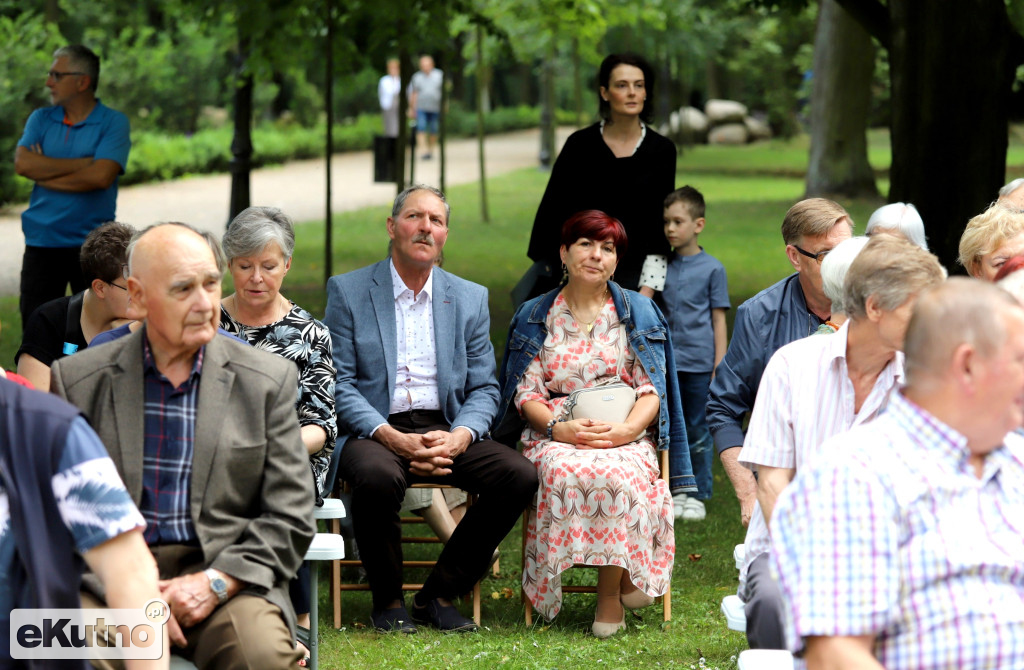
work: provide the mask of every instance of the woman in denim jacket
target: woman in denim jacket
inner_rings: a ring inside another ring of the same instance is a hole
[[[561,603],[560,572],[575,564],[599,566],[598,605],[592,630],[595,636],[607,637],[624,628],[624,608],[644,607],[669,589],[674,550],[673,515],[670,488],[660,477],[656,450],[670,449],[674,490],[695,490],[675,374],[667,374],[666,362],[673,360],[667,324],[653,302],[610,281],[627,241],[621,223],[603,212],[589,210],[575,215],[563,225],[560,251],[567,279],[562,287],[521,305],[513,319],[501,369],[502,417],[497,434],[508,437],[522,427],[523,454],[538,466],[540,485],[536,507],[528,516],[523,586],[534,607],[549,620],[558,613]],[[562,408],[566,396],[574,390],[612,382],[624,383],[636,389],[636,402],[623,424],[592,418],[569,420]]]

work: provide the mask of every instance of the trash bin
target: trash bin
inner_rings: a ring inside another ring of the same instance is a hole
[[[396,182],[396,148],[397,138],[381,136],[377,135],[374,139],[374,182]]]

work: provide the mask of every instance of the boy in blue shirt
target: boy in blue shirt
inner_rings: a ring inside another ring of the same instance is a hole
[[[669,262],[662,298],[674,345],[676,371],[678,376],[692,465],[698,488],[697,495],[677,494],[674,498],[675,517],[686,520],[703,521],[706,513],[704,503],[712,494],[712,441],[705,417],[705,406],[713,371],[726,353],[727,341],[725,311],[730,307],[724,266],[698,246],[698,236],[705,226],[705,201],[700,192],[690,186],[685,186],[667,195],[664,205],[664,232],[675,253]]]

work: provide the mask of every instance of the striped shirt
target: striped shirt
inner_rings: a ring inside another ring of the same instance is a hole
[[[884,417],[829,441],[829,457],[802,471],[780,497],[773,516],[773,560],[785,601],[787,641],[792,651],[801,650],[805,636],[875,636],[874,655],[888,669],[1024,668],[1024,438],[1008,434],[1005,443],[986,457],[980,479],[970,464],[966,438],[896,392]]]
[[[755,471],[759,465],[800,470],[820,452],[822,443],[830,437],[873,419],[885,408],[891,391],[900,384],[903,374],[903,354],[898,352],[879,374],[871,391],[862,404],[859,412],[855,412],[855,395],[846,362],[848,323],[834,334],[798,340],[782,347],[772,356],[763,374],[739,461]],[[758,503],[752,515],[745,540],[746,558],[740,574],[740,597],[744,599],[747,568],[753,560],[770,549],[769,532]]]
[[[144,427],[143,488],[140,509],[147,524],[144,537],[149,545],[174,544],[196,544],[197,538],[190,511],[190,487],[198,394],[204,349],[197,352],[191,375],[177,388],[157,369],[147,338],[143,337],[145,410]]]

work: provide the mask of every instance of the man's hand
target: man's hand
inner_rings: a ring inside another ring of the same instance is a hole
[[[740,503],[741,521],[744,527],[748,526],[753,512],[756,499],[757,484],[752,472],[738,462],[738,457],[740,450],[740,445],[724,450],[719,454],[724,468],[732,484],[737,497]]]
[[[462,453],[468,448],[472,441],[472,434],[469,429],[463,427],[459,427],[452,432],[438,430],[429,432],[422,435],[423,440],[423,445],[428,448],[441,447],[446,447],[448,450],[447,458],[452,459]]]
[[[449,466],[453,463],[452,458],[463,451],[468,443],[468,431],[460,431],[454,436],[446,431],[432,431],[426,434],[403,433],[388,425],[383,425],[374,433],[373,438],[397,455],[410,462],[410,472],[423,476],[443,476],[451,473]],[[466,439],[465,445],[460,446],[462,439]],[[466,438],[459,437],[465,432]],[[459,449],[453,454],[451,449]],[[430,440],[428,445],[428,435]]]
[[[162,597],[171,609],[172,616],[182,628],[188,628],[205,620],[219,604],[217,594],[212,590],[209,578],[203,571],[173,578],[168,580],[161,580],[158,584]],[[228,597],[231,597],[241,590],[241,582],[227,574],[221,573],[228,586]],[[173,633],[173,627],[169,630]]]

